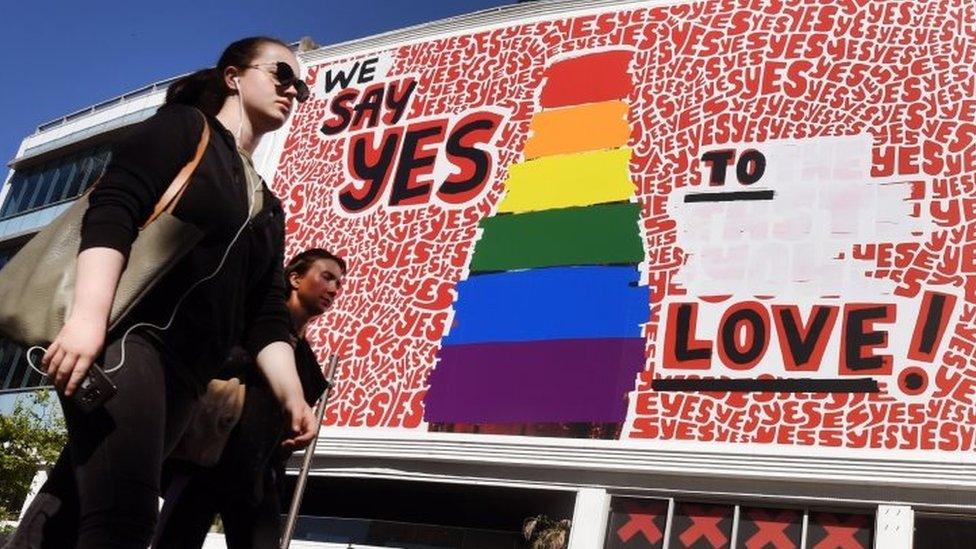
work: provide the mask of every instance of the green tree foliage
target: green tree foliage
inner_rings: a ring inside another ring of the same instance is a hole
[[[39,390],[18,399],[11,414],[0,416],[0,520],[15,520],[29,490],[32,479],[40,468],[52,466],[66,441],[66,429],[53,393],[46,390]]]

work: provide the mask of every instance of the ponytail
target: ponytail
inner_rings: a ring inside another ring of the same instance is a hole
[[[216,67],[197,71],[178,80],[169,86],[166,93],[165,104],[183,104],[196,107],[208,115],[215,116],[220,109],[227,94],[218,71]]]

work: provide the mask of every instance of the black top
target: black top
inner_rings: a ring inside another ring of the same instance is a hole
[[[182,304],[171,329],[155,334],[182,363],[190,379],[202,391],[235,344],[241,344],[252,356],[274,341],[289,341],[290,318],[285,305],[285,288],[282,272],[284,240],[284,216],[279,200],[263,185],[263,209],[253,217],[231,249],[217,275],[196,287]],[[133,127],[114,150],[111,162],[90,196],[90,206],[83,220],[80,251],[94,247],[112,247],[127,257],[140,225],[148,218],[159,198],[179,172],[194,156],[205,120],[199,111],[186,105],[166,105],[149,119]],[[213,273],[236,233],[246,221],[249,207],[245,174],[233,135],[214,117],[206,117],[212,131],[209,144],[173,214],[180,220],[197,225],[204,233],[204,238],[169,271],[109,337],[117,337],[134,322],[166,323],[178,299],[195,283]]]
[[[250,356],[238,347],[222,367],[222,378],[243,376],[246,388],[241,417],[229,436],[225,447],[213,473],[221,478],[220,484],[232,498],[244,498],[250,505],[257,505],[263,498],[266,490],[280,489],[281,485],[269,485],[269,473],[274,469],[279,479],[283,478],[285,465],[292,452],[283,449],[280,444],[289,431],[288,418],[264,378],[257,370]],[[306,402],[312,407],[324,393],[328,384],[315,354],[305,339],[295,338],[295,362]]]

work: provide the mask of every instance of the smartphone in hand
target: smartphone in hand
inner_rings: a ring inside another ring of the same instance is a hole
[[[96,364],[92,364],[79,385],[69,398],[73,402],[83,411],[87,413],[100,407],[107,401],[116,394],[117,388],[112,382],[105,372]]]

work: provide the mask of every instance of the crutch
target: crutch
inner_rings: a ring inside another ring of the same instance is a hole
[[[301,504],[311,463],[314,453],[319,431],[321,426],[329,396],[334,385],[334,378],[338,362],[338,355],[330,355],[326,377],[327,388],[318,403],[315,414],[317,419],[315,437],[306,449],[302,466],[297,479],[291,503],[280,545],[281,549],[288,549],[296,525],[299,508]]]

